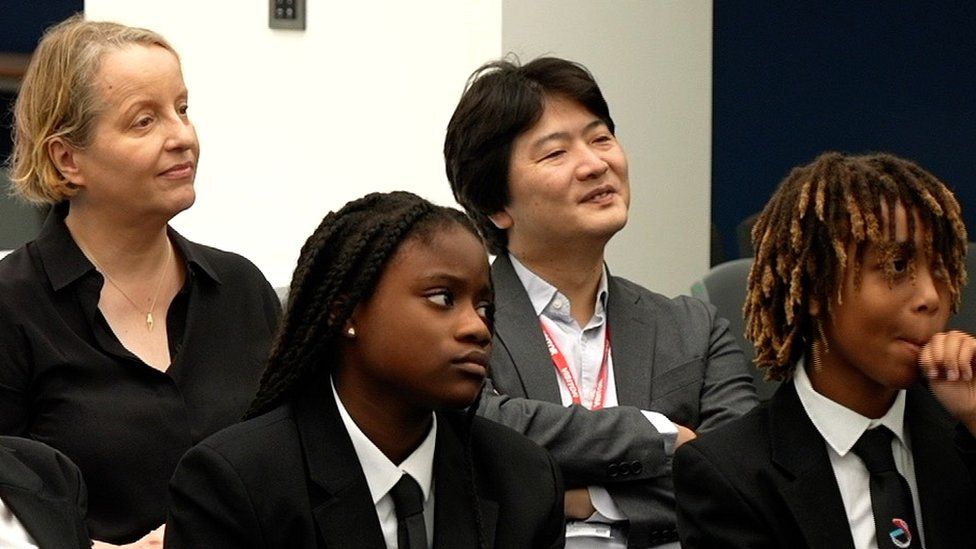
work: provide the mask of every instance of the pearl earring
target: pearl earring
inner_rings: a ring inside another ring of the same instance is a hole
[[[346,335],[349,337],[355,337],[356,333],[355,328],[351,326],[346,330]]]

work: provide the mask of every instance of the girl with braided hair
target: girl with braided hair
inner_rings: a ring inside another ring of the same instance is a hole
[[[790,172],[762,211],[752,234],[757,254],[749,278],[746,304],[747,336],[756,344],[756,362],[769,378],[785,380],[771,400],[744,417],[677,450],[674,465],[679,531],[684,547],[846,547],[855,548],[976,547],[971,531],[971,509],[976,500],[976,381],[972,372],[976,341],[970,334],[945,329],[950,314],[960,306],[960,290],[967,280],[964,260],[968,239],[956,199],[944,183],[911,161],[886,154],[847,155],[829,152]]]
[[[416,548],[561,547],[563,542],[562,484],[556,467],[543,450],[507,428],[472,415],[486,372],[491,342],[492,298],[486,252],[474,226],[460,211],[438,206],[407,192],[368,195],[328,214],[303,247],[290,289],[288,306],[258,392],[244,420],[202,442],[183,457],[171,484],[172,505],[166,532],[167,547]]]

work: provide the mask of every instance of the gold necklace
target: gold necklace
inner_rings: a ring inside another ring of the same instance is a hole
[[[154,325],[154,321],[152,313],[155,308],[162,283],[165,277],[169,263],[172,257],[172,246],[167,240],[167,257],[158,279],[149,310],[147,311],[145,320],[148,331],[152,331]],[[88,259],[93,263],[96,268],[105,278],[110,283],[141,313],[142,309],[100,265],[93,255],[75,240],[79,248]]]

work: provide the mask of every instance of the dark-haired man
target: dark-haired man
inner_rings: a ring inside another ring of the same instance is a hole
[[[628,164],[601,91],[587,70],[574,62],[542,57],[522,66],[508,61],[490,62],[475,72],[448,126],[444,150],[447,174],[455,196],[478,224],[496,258],[491,271],[496,297],[495,332],[491,377],[479,412],[523,433],[549,450],[561,467],[568,487],[565,505],[568,518],[580,519],[567,524],[567,547],[649,547],[677,540],[670,462],[674,449],[701,430],[711,429],[746,412],[757,403],[747,365],[724,320],[716,317],[714,308],[687,296],[671,299],[609,274],[604,262],[604,246],[627,222],[629,202]]]

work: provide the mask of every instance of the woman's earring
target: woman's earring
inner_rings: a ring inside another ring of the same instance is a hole
[[[356,336],[356,332],[354,327],[350,326],[349,326],[346,331],[346,336],[351,338]]]

